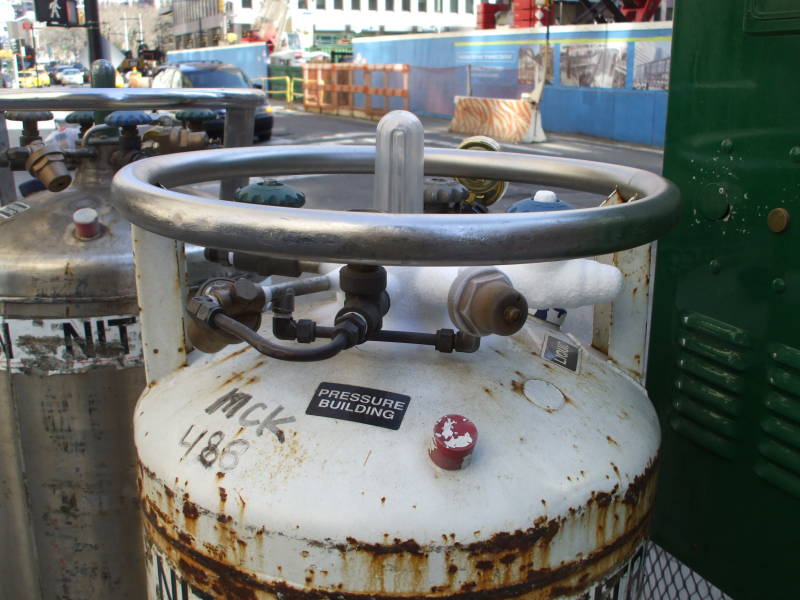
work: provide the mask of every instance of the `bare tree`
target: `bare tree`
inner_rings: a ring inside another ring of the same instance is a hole
[[[99,10],[100,14],[101,32],[112,43],[122,50],[128,48],[135,50],[141,40],[151,48],[157,46],[157,37],[158,9],[151,5],[135,5],[129,6],[107,3],[102,3]],[[126,30],[128,36],[126,45]]]

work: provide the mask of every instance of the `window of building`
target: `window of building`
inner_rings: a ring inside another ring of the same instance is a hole
[[[307,0],[298,0],[298,8],[301,9],[307,9],[308,7],[308,5]]]
[[[443,12],[443,1],[445,0],[434,0],[434,8],[435,12],[439,12],[439,13]]]
[[[377,0],[368,0],[368,9],[372,11],[376,11],[377,9]]]
[[[326,4],[325,0],[316,0],[316,8],[322,10],[324,10],[326,6]]]
[[[474,12],[474,5],[473,0],[466,0],[465,7],[465,12],[469,14],[473,14]]]
[[[421,12],[427,12],[427,0],[418,0],[418,11]]]
[[[252,8],[252,0],[242,0],[242,8]]]
[[[351,0],[351,9],[354,10],[360,10],[360,0]]]
[[[333,8],[336,10],[342,10],[343,8],[343,0],[334,0],[334,4]]]
[[[450,0],[450,12],[453,13],[457,13],[458,11],[458,0]]]
[[[410,12],[411,8],[410,9],[411,4],[411,0],[402,0],[402,11]]]
[[[385,10],[388,11],[394,11],[394,0],[385,0]]]

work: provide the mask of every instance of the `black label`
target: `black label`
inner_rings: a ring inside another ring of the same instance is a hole
[[[28,210],[30,206],[22,202],[17,201],[0,208],[0,217],[7,219],[11,219],[20,213]]]
[[[323,382],[318,387],[306,411],[308,415],[320,416],[357,422],[395,430],[399,429],[410,400],[409,396],[380,390],[336,383]]]
[[[579,353],[579,348],[561,339],[550,336],[548,336],[546,340],[543,354],[543,358],[562,366],[574,372],[577,372]]]

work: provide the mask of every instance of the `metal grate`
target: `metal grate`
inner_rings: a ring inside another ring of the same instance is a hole
[[[641,600],[732,600],[732,598],[720,590],[659,546],[653,542],[648,542],[645,563],[644,588]]]

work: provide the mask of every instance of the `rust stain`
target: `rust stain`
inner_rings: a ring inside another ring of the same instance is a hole
[[[260,381],[260,377],[255,375],[250,377],[245,381],[244,385],[252,385]]]
[[[493,395],[493,393],[490,388],[486,387],[484,387],[483,390],[488,396],[492,397]]]
[[[566,404],[576,406],[574,402],[571,397],[565,394],[563,394],[564,399]]]
[[[184,516],[187,520],[197,520],[199,517],[199,511],[196,505],[192,502],[187,499],[184,502],[182,511]]]
[[[225,489],[221,487],[218,488],[221,503],[223,504],[226,502],[227,498],[227,493]]]
[[[224,357],[217,362],[218,365],[223,363],[233,358],[242,354],[248,350],[250,346],[246,346]]]
[[[180,539],[182,543],[189,545],[193,545],[194,543],[194,538],[190,535],[184,531],[180,531],[178,534]]]
[[[341,550],[352,550],[361,551],[376,555],[395,554],[400,554],[407,553],[413,555],[428,555],[423,550],[419,543],[412,539],[403,540],[395,537],[392,543],[380,544],[360,541],[352,537],[346,537],[347,545],[341,544],[335,546]]]
[[[624,490],[617,486],[610,492],[595,492],[590,502],[569,511],[571,515],[550,519],[540,517],[527,529],[493,534],[489,539],[468,544],[455,542],[455,534],[443,535],[447,550],[440,545],[422,545],[415,540],[384,537],[386,543],[378,544],[347,538],[345,543],[305,541],[310,545],[340,550],[343,562],[367,566],[372,584],[360,591],[347,590],[347,581],[315,584],[313,570],[307,570],[305,586],[295,587],[279,579],[266,580],[249,571],[238,568],[246,543],[221,524],[233,537],[226,541],[229,548],[239,548],[234,561],[228,558],[225,549],[204,544],[205,552],[189,536],[172,533],[180,526],[157,508],[151,498],[142,498],[147,536],[173,563],[179,565],[182,577],[198,589],[215,597],[236,600],[261,600],[277,597],[287,600],[321,600],[334,597],[338,600],[421,600],[425,598],[447,598],[453,600],[483,600],[516,598],[520,600],[551,600],[555,594],[570,596],[579,594],[633,554],[648,528],[655,489],[656,460]],[[574,560],[552,564],[549,556],[550,546],[557,534],[570,535],[570,529],[582,523],[592,523],[597,539],[604,543],[591,553],[578,553]],[[444,552],[441,577],[447,584],[430,587],[430,554]],[[392,580],[389,573],[408,573],[411,590],[399,595],[386,589]],[[193,515],[190,500],[184,495],[184,517]],[[474,574],[470,581],[456,580],[458,572]],[[263,527],[252,535],[257,541],[264,538]],[[459,565],[454,555],[463,556],[469,564]],[[202,518],[214,518],[203,511]]]
[[[518,393],[516,394],[524,395],[524,384],[515,380],[511,380],[511,387],[513,392]]]
[[[217,472],[216,474],[216,478],[217,480],[221,480],[225,477],[225,473],[223,472]]]
[[[241,371],[234,371],[218,386],[217,386],[216,390],[220,390],[234,383],[242,380],[245,376],[245,372]]]
[[[619,444],[614,438],[609,435],[606,435],[606,438],[610,445],[619,446]]]
[[[636,506],[645,492],[651,481],[656,479],[656,475],[658,467],[660,455],[644,472],[637,476],[633,480],[626,490],[623,499],[623,503],[629,506]]]
[[[612,494],[605,492],[593,492],[592,498],[599,506],[603,508],[607,507],[611,504],[612,498]]]

